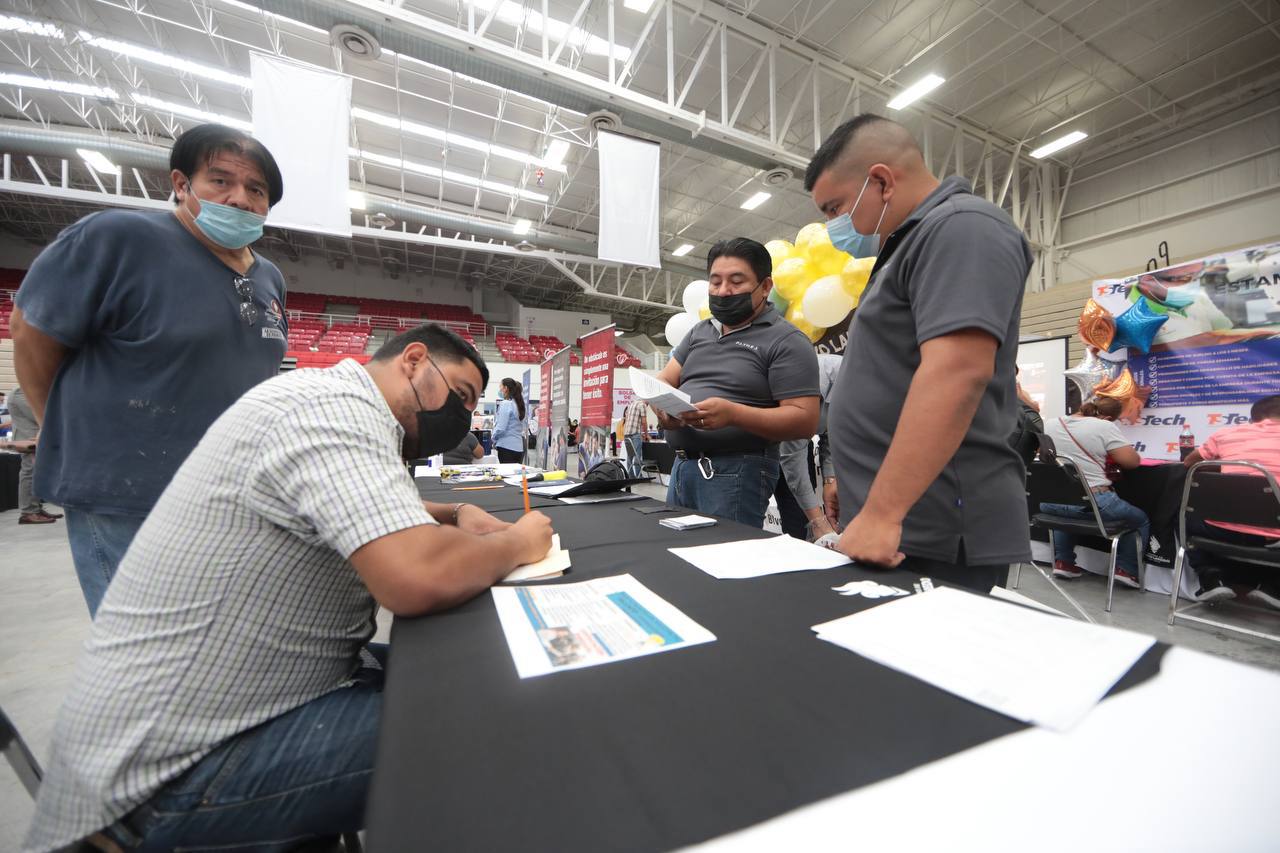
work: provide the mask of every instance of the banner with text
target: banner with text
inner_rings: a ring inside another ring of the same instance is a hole
[[[595,464],[608,455],[608,441],[612,417],[615,337],[615,327],[611,325],[584,336],[580,340],[582,355],[580,427],[578,437],[578,469],[581,477]]]
[[[543,468],[547,470],[564,470],[566,465],[569,397],[570,349],[566,347],[542,363],[542,386],[539,393],[543,404],[540,408],[540,421],[545,427],[543,432],[547,439],[543,447]],[[542,417],[545,410],[545,423]]]
[[[1250,405],[1260,397],[1280,393],[1280,242],[1233,251],[1122,279],[1095,281],[1092,296],[1116,317],[1144,298],[1153,311],[1166,316],[1147,355],[1132,349],[1128,365],[1137,384],[1151,386],[1151,395],[1135,424],[1120,427],[1145,457],[1174,460],[1179,458],[1179,434],[1189,424],[1198,446],[1220,428],[1248,422]]]

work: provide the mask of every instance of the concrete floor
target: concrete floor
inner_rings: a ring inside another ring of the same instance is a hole
[[[55,714],[69,684],[76,657],[91,625],[75,576],[63,523],[18,526],[16,511],[0,513],[0,703],[39,760],[43,762],[48,754]],[[1113,613],[1104,613],[1105,580],[1089,576],[1059,584],[1096,622],[1151,634],[1162,640],[1263,667],[1280,670],[1280,645],[1185,623],[1171,629],[1166,625],[1167,597],[1118,588]],[[0,850],[17,850],[33,810],[29,799],[7,766],[0,768]],[[1077,613],[1062,593],[1041,573],[1024,569],[1019,592],[1072,615]],[[1232,605],[1220,605],[1217,614],[1275,633],[1280,631],[1280,616]],[[385,642],[391,621],[385,612],[379,618],[379,640]],[[640,490],[661,500],[666,489],[647,485]]]

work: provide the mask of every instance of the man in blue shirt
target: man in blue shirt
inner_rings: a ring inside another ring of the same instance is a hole
[[[69,227],[34,261],[18,293],[12,319],[16,373],[43,428],[35,475],[37,494],[64,507],[73,558],[88,608],[93,615],[130,542],[175,472],[214,420],[246,390],[276,374],[286,348],[285,282],[277,267],[248,248],[260,237],[267,212],[283,195],[283,181],[271,152],[250,136],[231,128],[213,124],[194,127],[175,140],[170,159],[175,211],[108,210],[92,214]]]

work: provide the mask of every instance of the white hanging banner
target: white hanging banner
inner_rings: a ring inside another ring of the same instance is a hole
[[[253,136],[269,149],[280,167],[286,194],[268,215],[268,225],[351,237],[351,221],[349,203],[349,145],[351,77],[303,66],[295,62],[256,53],[251,54]]]
[[[599,259],[656,268],[660,267],[659,244],[659,165],[660,148],[658,144],[616,134],[602,132],[598,134],[600,186],[600,219],[598,253]]]

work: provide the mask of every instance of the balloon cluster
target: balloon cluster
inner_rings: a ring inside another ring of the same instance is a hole
[[[1126,364],[1128,349],[1133,348],[1145,354],[1149,352],[1155,337],[1168,318],[1167,311],[1179,307],[1167,305],[1142,292],[1130,292],[1132,305],[1117,316],[1091,298],[1086,304],[1079,319],[1079,334],[1087,346],[1085,356],[1077,366],[1064,373],[1079,388],[1082,402],[1101,397],[1116,399],[1123,407],[1121,419],[1133,422],[1151,394],[1151,387],[1138,385]],[[1123,359],[1104,358],[1098,354],[1104,352],[1125,354]]]
[[[823,223],[811,223],[798,231],[794,243],[783,239],[772,240],[765,244],[772,260],[773,287],[769,299],[792,325],[803,331],[812,343],[819,341],[827,329],[842,322],[857,305],[867,285],[876,258],[855,258],[833,246]],[[709,283],[703,279],[687,284],[682,297],[684,311],[668,319],[665,332],[668,343],[674,348],[699,320],[709,317]]]

